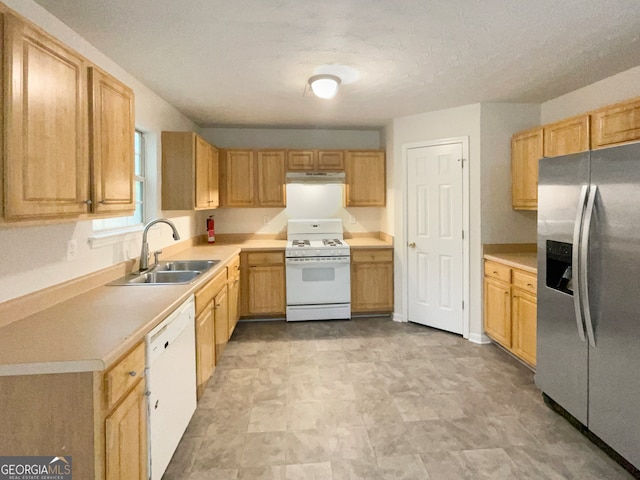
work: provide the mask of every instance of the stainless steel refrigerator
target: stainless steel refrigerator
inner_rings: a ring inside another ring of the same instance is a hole
[[[539,164],[537,353],[536,384],[544,393],[634,466],[640,469],[640,143],[559,157],[541,159]]]

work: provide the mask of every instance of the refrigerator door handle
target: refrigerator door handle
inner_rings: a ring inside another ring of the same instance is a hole
[[[586,341],[584,324],[583,319],[581,289],[582,291],[582,281],[580,274],[582,270],[581,265],[581,235],[586,201],[589,190],[589,186],[585,184],[581,188],[578,204],[578,210],[574,226],[573,238],[572,265],[574,284],[574,290],[573,294],[574,308],[579,338],[582,342]]]
[[[596,184],[590,190],[585,213],[582,232],[580,250],[580,284],[582,288],[582,304],[588,339],[591,346],[595,347],[595,340],[594,331],[590,308],[588,277],[588,263],[589,245],[590,229],[598,188]]]

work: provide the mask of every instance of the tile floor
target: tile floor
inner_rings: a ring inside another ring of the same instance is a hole
[[[563,419],[545,407],[530,371],[494,345],[475,345],[458,336],[412,324],[396,323],[385,317],[344,321],[291,323],[281,322],[240,323],[226,349],[193,418],[163,479],[212,480],[355,480],[556,479],[605,480],[632,478]]]

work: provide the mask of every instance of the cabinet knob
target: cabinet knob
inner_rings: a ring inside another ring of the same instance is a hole
[[[87,200],[81,203],[85,203],[86,205],[90,205],[92,204],[92,200],[88,199],[90,200]]]
[[[137,374],[137,372],[135,371],[130,371],[129,374],[131,377],[135,377]]]
[[[410,248],[414,248],[416,247],[416,243],[414,242],[410,242],[412,243],[408,243],[408,245]]]

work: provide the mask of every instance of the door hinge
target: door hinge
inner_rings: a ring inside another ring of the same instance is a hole
[[[461,158],[457,160],[459,161],[457,162],[460,162],[461,166],[461,168],[464,168],[464,164],[466,160],[467,159]]]
[[[463,229],[462,231],[462,239],[464,239],[465,238],[464,231]]]
[[[462,302],[462,310],[464,310],[464,305],[465,307],[464,303],[464,299]]]

